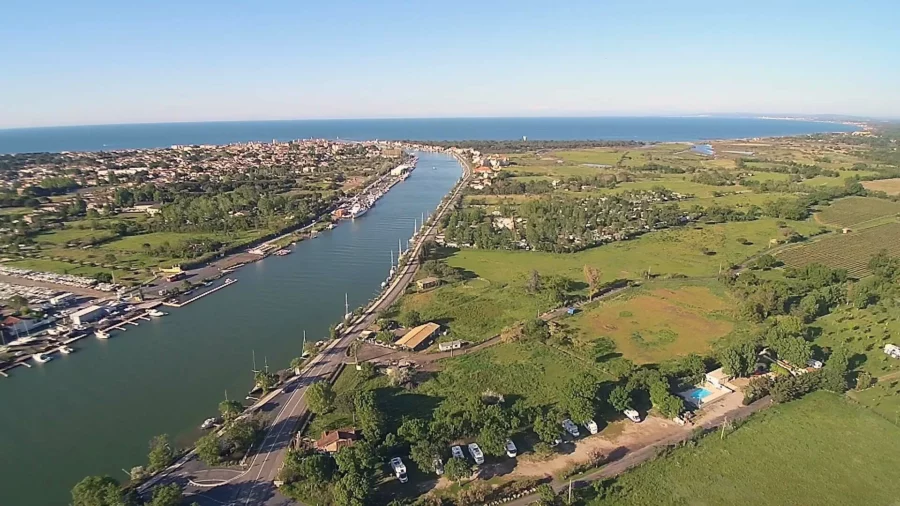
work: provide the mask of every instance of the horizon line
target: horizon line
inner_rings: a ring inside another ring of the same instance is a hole
[[[819,113],[812,114],[723,112],[719,113],[646,114],[610,114],[532,115],[444,116],[374,117],[295,118],[285,119],[234,119],[212,120],[159,121],[137,122],[65,124],[53,125],[0,127],[0,132],[8,131],[89,127],[107,127],[221,123],[254,123],[364,121],[452,120],[526,119],[585,119],[608,118],[700,118],[723,117],[750,119],[767,119],[793,121],[804,121],[828,123],[855,122],[900,122],[900,118],[849,115],[847,114]],[[828,116],[832,119],[822,119]]]

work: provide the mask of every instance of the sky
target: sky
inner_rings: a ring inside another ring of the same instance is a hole
[[[65,125],[198,121],[330,118],[671,115],[715,113],[789,114],[839,114],[900,118],[900,2],[894,0],[838,1],[834,0],[676,1],[543,0],[495,1],[306,0],[245,2],[193,0],[121,1],[5,0],[0,38],[0,128]]]

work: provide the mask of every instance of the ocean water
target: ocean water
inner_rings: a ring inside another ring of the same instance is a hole
[[[0,153],[115,150],[119,149],[165,147],[177,144],[220,144],[250,141],[290,140],[308,138],[360,140],[516,140],[525,136],[531,140],[628,140],[651,141],[694,141],[795,135],[856,130],[853,126],[821,122],[728,117],[599,117],[595,118],[481,118],[260,121],[142,124],[8,129],[0,130]]]

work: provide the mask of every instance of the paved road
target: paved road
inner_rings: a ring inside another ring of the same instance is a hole
[[[407,254],[407,263],[381,297],[339,337],[333,341],[302,370],[300,375],[288,382],[258,409],[262,412],[272,414],[272,422],[263,440],[242,469],[208,469],[191,453],[165,473],[147,484],[145,488],[161,483],[176,482],[182,486],[189,498],[202,506],[223,505],[259,505],[276,506],[292,504],[290,500],[279,494],[273,482],[277,477],[296,427],[306,410],[305,395],[307,386],[318,380],[327,380],[334,374],[345,360],[349,346],[365,328],[375,322],[378,312],[389,307],[401,296],[415,275],[419,265],[418,256],[424,241],[436,235],[436,228],[433,224],[424,234],[420,234],[413,250]],[[458,197],[471,172],[466,164],[464,181],[456,187],[445,205],[441,207],[432,223],[437,223]]]

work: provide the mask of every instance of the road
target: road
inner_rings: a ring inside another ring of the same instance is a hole
[[[389,307],[401,297],[413,279],[419,266],[418,257],[424,242],[436,235],[436,224],[458,198],[471,173],[469,166],[464,164],[464,179],[452,191],[450,198],[444,200],[426,232],[419,234],[413,250],[407,254],[407,262],[382,295],[336,339],[328,345],[304,367],[300,375],[289,381],[278,390],[259,408],[259,412],[275,414],[263,440],[242,469],[207,469],[192,452],[153,480],[140,487],[142,492],[158,484],[174,482],[182,486],[189,501],[196,502],[202,506],[223,505],[243,506],[264,504],[270,506],[294,504],[279,493],[273,483],[284,460],[296,427],[306,411],[305,395],[307,386],[318,380],[329,380],[345,360],[349,346],[367,327],[374,323],[379,312]]]

